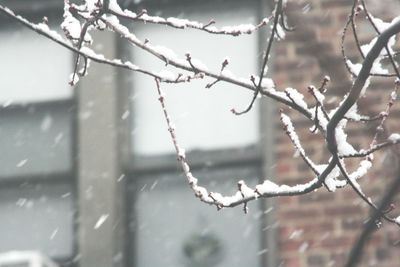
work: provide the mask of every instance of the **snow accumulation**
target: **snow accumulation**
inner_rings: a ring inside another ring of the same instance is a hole
[[[239,188],[240,186],[240,191],[243,195],[244,198],[246,198],[254,196],[255,194],[254,190],[247,186],[243,180],[240,180],[238,183]]]
[[[261,90],[263,90],[267,91],[272,94],[276,94],[280,93],[281,97],[287,99],[286,95],[282,92],[277,92],[275,89],[275,84],[273,80],[271,78],[263,77],[261,84]],[[254,83],[257,85],[258,85],[260,77],[256,75],[251,75],[251,76],[250,80],[247,78],[240,78],[238,79],[239,81],[249,85],[252,87],[254,87]],[[254,79],[254,82],[255,83],[251,82],[252,79]]]
[[[385,30],[390,27],[393,21],[399,17],[395,18],[392,22],[384,22],[382,19],[374,17],[372,14],[369,14],[370,17],[373,22],[379,31],[381,32]]]
[[[347,111],[345,116],[348,118],[352,119],[356,121],[358,121],[362,118],[364,118],[364,116],[360,115],[358,112],[358,106],[356,102],[351,108]]]
[[[183,29],[188,27],[198,29],[205,30],[212,33],[222,33],[236,36],[242,34],[250,34],[261,26],[266,25],[269,21],[267,18],[263,19],[261,23],[256,26],[252,24],[243,24],[232,26],[226,26],[219,29],[216,27],[211,25],[211,23],[205,24],[195,21],[173,17],[164,18],[157,16],[152,16],[147,14],[146,12],[138,14],[126,9],[122,11],[119,6],[115,2],[115,8],[110,1],[110,9],[119,14],[131,19],[138,20],[145,22],[159,24],[164,24],[172,26],[178,28]],[[112,1],[116,2],[115,0]]]
[[[210,193],[210,197],[212,201],[216,201],[215,202],[224,206],[229,206],[229,205],[242,199],[243,197],[242,195],[238,190],[235,195],[231,196],[223,196],[219,193],[215,192]]]
[[[325,180],[325,184],[327,188],[330,192],[334,192],[335,190],[343,185],[343,181],[339,180],[337,180],[337,178],[340,174],[340,169],[336,166],[327,176]],[[323,171],[327,166],[328,165],[319,165],[319,170],[321,174]]]
[[[284,30],[280,24],[278,23],[276,28],[276,32],[278,36],[277,38],[280,39],[284,39],[286,34]]]
[[[286,88],[285,91],[290,99],[296,104],[303,108],[303,109],[308,110],[308,106],[306,102],[304,100],[304,95],[298,92],[296,89],[292,88],[288,87],[290,88]]]
[[[185,152],[186,154],[186,152],[184,148],[177,146],[177,153],[179,158],[184,159],[186,156]]]
[[[189,22],[189,20],[185,19],[181,19],[173,17],[170,17],[165,20],[173,26],[179,28],[186,28],[186,27]]]
[[[395,218],[395,222],[399,225],[400,225],[400,216],[399,216]]]
[[[130,69],[134,70],[138,70],[139,68],[139,67],[135,65],[131,62],[130,61],[126,61],[124,64],[128,66]]]
[[[318,182],[318,181],[317,177],[311,181],[307,183],[303,184],[299,184],[294,186],[282,185],[278,185],[275,183],[269,180],[265,180],[262,184],[256,186],[256,189],[258,193],[262,195],[265,194],[287,193],[296,193],[304,191],[305,189]]]
[[[234,34],[249,33],[253,32],[256,28],[254,25],[250,24],[240,24],[242,25],[230,26],[225,26],[221,28],[222,31],[226,33]]]
[[[102,4],[103,2],[103,0],[89,0],[85,0],[87,9],[89,13],[93,13],[91,12],[98,9],[97,4],[100,1]]]
[[[100,59],[104,59],[104,55],[98,54],[90,48],[88,47],[83,47],[79,50],[86,55],[91,57]]]
[[[157,16],[149,16],[148,14],[144,14],[140,16],[141,19],[147,22],[159,23],[163,23],[167,22],[167,20],[161,17]],[[134,13],[128,10],[124,10],[125,14],[127,14],[131,16],[132,17],[136,17],[138,16]]]
[[[191,61],[193,65],[193,66],[202,71],[207,71],[208,69],[208,67],[200,60],[196,58],[192,58]]]
[[[112,62],[119,65],[123,64],[122,60],[120,59],[112,59],[111,62]]]
[[[364,85],[360,93],[361,98],[363,96],[365,96],[366,91],[369,86],[371,81],[371,77],[368,77],[366,80]]]
[[[184,173],[189,173],[190,171],[190,167],[185,161],[182,165],[182,166]]]
[[[380,61],[376,60],[373,65],[371,69],[371,73],[376,74],[382,75],[389,74],[389,70],[388,69],[384,69]]]
[[[374,63],[369,73],[383,75],[390,73],[389,72],[386,68],[385,70],[380,62],[380,59],[382,58],[378,58]],[[346,64],[350,70],[350,71],[353,75],[358,76],[360,71],[361,71],[362,65],[361,63],[352,63],[348,58],[346,61]],[[364,95],[366,89],[369,85],[370,82],[368,78],[362,91],[361,95]]]
[[[358,63],[354,64],[348,59],[346,60],[346,64],[350,69],[350,70],[354,75],[358,76],[359,73],[362,67],[362,64]]]
[[[168,60],[179,60],[179,59],[175,52],[171,49],[160,45],[152,46],[149,45],[150,48],[157,53],[163,56]]]
[[[282,113],[281,114],[281,118],[282,122],[286,127],[286,129],[295,146],[295,147],[301,154],[305,155],[305,152],[301,145],[300,140],[299,140],[292,123],[289,117],[286,115]]]
[[[390,96],[393,101],[395,101],[397,98],[397,92],[396,91],[392,91],[391,95]]]
[[[400,134],[396,133],[391,134],[388,138],[388,140],[394,143],[396,143],[400,141]]]
[[[365,175],[366,175],[368,171],[372,166],[372,162],[369,160],[365,160],[361,161],[358,169],[349,175],[349,177],[353,182]]]
[[[64,41],[63,37],[58,33],[56,31],[49,29],[48,25],[47,25],[43,23],[36,24],[28,23],[30,24],[34,27],[33,28],[37,29],[43,32],[55,40],[60,41]],[[27,20],[26,22],[28,22]]]
[[[361,49],[364,55],[367,55],[372,48],[375,44],[378,38],[379,37],[375,37],[367,44],[361,46]],[[394,51],[390,48],[395,44],[395,41],[396,37],[394,36],[390,38],[388,42],[389,51],[392,53]],[[384,49],[383,48],[380,52],[380,56],[382,56],[386,54],[386,50]]]
[[[315,87],[312,87],[313,93],[318,101],[318,102],[323,103],[325,99],[325,95],[318,90],[317,91]]]
[[[347,123],[347,121],[343,119],[343,120],[340,121],[336,129],[335,133],[338,151],[339,156],[344,155],[348,155],[357,153],[357,152],[352,145],[347,142],[347,135],[344,130],[345,126]]]
[[[371,69],[371,73],[376,74],[384,75],[389,73],[389,71],[383,68],[381,63],[382,57],[387,54],[386,49],[381,49],[379,57],[375,61]],[[399,20],[400,20],[400,16],[396,17],[390,22],[385,22],[379,18],[374,17],[373,15],[369,14],[370,17],[379,32],[383,32],[384,31]],[[375,37],[368,43],[361,46],[361,49],[364,55],[367,55],[372,48],[375,44],[378,38],[379,37]],[[353,74],[357,75],[361,69],[361,64],[353,64],[350,60],[345,61]],[[389,39],[387,46],[390,53],[394,52],[392,48],[396,42],[396,34]]]
[[[74,39],[78,39],[80,38],[81,30],[81,25],[79,21],[74,17],[72,15],[69,11],[65,11],[67,12],[64,12],[64,19],[62,23],[61,22],[61,27],[66,34],[67,35]]]
[[[161,79],[161,81],[175,80],[177,77],[177,75],[170,71],[166,70],[162,70],[156,74],[158,74],[158,75]]]
[[[221,75],[227,77],[225,78],[236,79],[235,75],[229,70],[225,68],[221,73]]]
[[[116,16],[110,15],[111,16],[102,17],[104,18],[108,21],[107,22],[111,24],[118,33],[122,36],[126,38],[128,38],[134,42],[139,42],[139,39],[132,33],[131,33],[127,27],[121,24],[120,24],[119,20]]]
[[[275,88],[275,84],[273,80],[271,78],[263,77],[262,79],[261,86],[264,90],[268,90],[273,89]],[[255,75],[252,75],[254,78],[256,84],[260,83],[259,82],[260,77]]]
[[[273,80],[269,78],[263,78],[261,85],[263,89],[270,90],[275,88],[275,84]]]

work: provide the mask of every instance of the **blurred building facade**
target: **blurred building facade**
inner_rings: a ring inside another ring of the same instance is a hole
[[[269,266],[341,266],[368,216],[369,209],[347,188],[331,194],[322,189],[306,196],[263,200],[251,203],[249,215],[244,215],[241,208],[217,211],[194,198],[179,169],[157,99],[154,83],[151,78],[93,63],[87,76],[74,88],[68,86],[68,78],[73,69],[75,55],[7,19],[1,17],[0,46],[2,56],[0,90],[0,189],[0,253],[17,250],[38,250],[63,266],[138,266]],[[168,104],[177,129],[177,134],[186,150],[194,174],[210,189],[228,194],[236,191],[236,181],[243,179],[253,186],[266,176],[281,184],[295,184],[308,181],[313,175],[300,159],[293,157],[294,151],[283,131],[277,113],[279,106],[267,100],[260,100],[251,113],[238,118],[230,113],[231,108],[244,109],[253,94],[220,83],[211,89],[203,89],[207,81],[195,81],[188,85],[164,86]],[[274,48],[273,62],[266,76],[274,77],[278,88],[293,87],[306,94],[308,85],[319,83],[327,73],[332,80],[328,93],[332,105],[341,99],[351,83],[340,56],[340,33],[352,4],[348,1],[322,1],[288,2],[289,22],[297,26],[295,33],[289,35]],[[187,51],[208,65],[218,68],[227,55],[230,59],[229,69],[240,77],[256,73],[268,30],[241,37],[212,36],[194,31],[171,30],[159,25],[133,24],[131,29],[139,38],[171,48],[182,58]],[[185,17],[204,22],[214,18],[221,25],[256,23],[272,11],[273,1],[251,0],[192,1],[169,0],[165,1],[121,1],[121,5],[139,11],[145,7],[153,15]],[[386,225],[373,235],[361,266],[398,266],[400,256],[396,251],[400,237],[399,230]],[[112,34],[102,33],[95,36],[95,50],[109,58],[128,59],[140,66],[161,70],[166,66]],[[52,28],[59,28],[62,17],[62,2],[50,0],[37,0],[33,3],[22,0],[4,1],[5,5],[38,23],[46,15]],[[397,169],[395,157],[388,151],[378,155],[377,170],[366,178],[362,184],[375,200],[379,199]],[[328,159],[328,151],[321,149],[322,140],[309,133],[310,124],[293,112],[292,117],[308,154],[319,163]],[[360,105],[364,114],[374,114],[384,108],[392,85],[389,81],[378,80]],[[350,140],[359,148],[367,146],[375,125],[351,125]],[[397,108],[388,122],[389,130],[396,131]],[[362,25],[365,34],[360,37],[365,43],[373,32]],[[383,13],[378,1],[371,1],[373,12]],[[384,13],[388,19],[393,17],[398,4],[392,2],[394,14]],[[349,53],[356,57],[356,50],[349,43]]]

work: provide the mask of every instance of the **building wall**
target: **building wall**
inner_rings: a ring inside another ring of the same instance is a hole
[[[279,246],[280,258],[285,267],[341,266],[362,229],[365,222],[368,218],[370,210],[366,205],[349,187],[330,194],[324,187],[315,192],[304,196],[277,198],[278,205],[276,215],[279,227]],[[340,52],[340,35],[352,6],[352,1],[291,1],[288,5],[289,24],[294,25],[297,30],[292,34],[288,34],[285,40],[277,44],[275,64],[275,79],[278,88],[294,87],[307,96],[307,86],[312,85],[319,86],[324,76],[329,75],[331,79],[327,94],[328,107],[331,108],[340,101],[351,85],[350,75],[346,72]],[[383,226],[373,234],[360,266],[398,266],[400,261],[398,250],[399,233],[398,228],[383,221]],[[294,150],[284,132],[277,130],[276,165],[277,181],[284,184],[297,184],[311,180],[314,176],[300,158],[294,157]],[[361,184],[368,196],[378,203],[396,173],[398,160],[390,149],[375,154],[374,171],[362,179]],[[307,154],[318,164],[326,163],[329,154],[321,137],[310,133],[311,124],[298,114],[282,107],[290,114]],[[377,114],[384,109],[393,86],[393,79],[376,79],[366,96],[359,101],[362,114],[370,115]],[[350,123],[348,132],[350,141],[357,148],[367,148],[375,131],[377,123],[362,124],[358,123]],[[382,1],[366,1],[370,6],[370,11],[385,19],[393,18],[393,12],[400,7],[391,0],[384,5],[393,5],[391,9],[386,7],[383,14]],[[395,105],[386,126],[387,132],[391,133],[399,130],[398,124],[399,108]],[[371,39],[372,29],[361,22],[358,27],[362,45]],[[346,42],[347,52],[351,59],[360,59],[353,44],[353,38],[349,35]],[[356,166],[357,161],[347,161],[347,165],[352,171]],[[280,121],[276,120],[276,129],[282,129]],[[307,103],[313,104],[312,98],[308,96]]]

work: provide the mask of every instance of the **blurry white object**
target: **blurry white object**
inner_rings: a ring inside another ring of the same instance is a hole
[[[22,267],[58,267],[58,265],[48,258],[39,252],[35,251],[9,251],[11,252],[0,253],[0,267],[11,267],[15,266]]]

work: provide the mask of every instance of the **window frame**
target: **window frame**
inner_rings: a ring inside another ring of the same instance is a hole
[[[260,134],[257,142],[249,146],[237,148],[226,148],[207,150],[192,150],[185,153],[193,170],[210,167],[212,169],[227,168],[241,164],[245,166],[254,166],[261,175],[258,182],[262,182],[263,178],[274,174],[273,166],[275,161],[273,149],[269,149],[274,142],[273,117],[273,111],[274,103],[269,100],[263,100],[258,109],[250,112],[260,112],[258,130]],[[122,163],[122,168],[128,180],[128,184],[134,183],[136,178],[144,174],[155,174],[180,170],[175,154],[165,154],[153,156],[145,156],[135,155],[131,148],[131,136],[130,132],[133,126],[133,119],[122,123],[121,143],[120,148]],[[272,249],[268,246],[276,246],[277,242],[274,212],[270,209],[260,218],[260,247],[267,247],[272,252],[259,257],[261,266],[274,266],[278,264],[278,253],[276,248]],[[134,10],[149,9],[156,7],[161,9],[167,6],[194,5],[201,3],[212,4],[212,0],[165,0],[161,2],[157,0],[145,0],[138,4],[132,4],[126,7]],[[129,77],[131,73],[122,69],[118,75],[118,88],[124,88],[120,95],[121,99],[120,114],[124,114],[124,110],[131,110],[129,99],[133,85]],[[249,0],[260,8],[255,16],[259,21],[272,11],[274,6],[274,0]],[[264,50],[268,34],[268,29],[262,28],[257,31],[257,49],[260,54]],[[118,38],[117,45],[120,58],[126,58],[130,53],[131,48]],[[126,213],[130,215],[135,196],[126,191]],[[268,199],[258,203],[260,210],[266,210],[271,205],[276,205],[273,200]],[[136,242],[135,238],[127,238],[127,251],[135,251]],[[128,266],[134,266],[135,255],[127,257]],[[231,0],[233,4],[245,4],[249,2],[240,0]],[[129,215],[126,217],[127,232],[132,233],[129,229]],[[258,60],[257,69],[262,65]],[[270,229],[267,235],[264,229]],[[136,116],[131,112],[130,116]],[[268,129],[267,134],[263,130]],[[211,167],[208,163],[213,162]],[[270,112],[265,115],[265,111]]]
[[[130,132],[133,127],[131,119],[121,124],[122,131],[121,138],[121,149],[123,169],[128,173],[142,172],[147,170],[158,169],[169,169],[176,168],[176,164],[171,160],[172,154],[163,154],[155,156],[145,156],[136,155],[131,149],[132,140]],[[203,162],[205,158],[204,153],[209,153],[210,159],[225,166],[229,161],[235,163],[241,160],[248,162],[249,158],[255,161],[262,161],[262,151],[257,146],[257,142],[261,142],[261,135],[255,143],[246,147],[234,148],[225,148],[206,150],[200,149],[196,149],[186,152],[187,156],[190,161],[192,167],[203,167],[208,164]],[[161,9],[167,7],[173,6],[187,5],[211,4],[215,1],[209,0],[195,0],[191,1],[185,0],[165,0],[161,2],[158,0],[144,0],[138,4],[130,4],[127,8],[137,10],[155,8]],[[128,100],[131,95],[130,90],[134,87],[130,78],[131,72],[122,69],[118,74],[118,88],[125,88],[121,93],[121,103],[120,114],[124,114],[124,110],[131,110],[131,105]],[[265,10],[270,11],[273,4],[273,0],[231,0],[230,4],[243,5],[249,1],[260,7],[256,15],[257,21],[261,21],[266,13]],[[119,58],[127,58],[130,54],[131,45],[127,45],[123,40],[117,39],[118,54]],[[268,33],[264,28],[260,28],[257,32],[253,33],[258,35],[257,42],[257,49],[260,54],[263,51],[262,40]],[[256,131],[261,131],[263,119],[261,108],[250,112],[260,112],[259,121],[259,129]],[[224,160],[220,155],[225,151],[227,152]],[[231,152],[237,152],[244,149],[243,153],[228,153]],[[257,69],[262,64],[258,61]],[[130,117],[135,116],[131,111]],[[248,98],[250,103],[251,97]],[[228,1],[223,0],[221,2]]]

